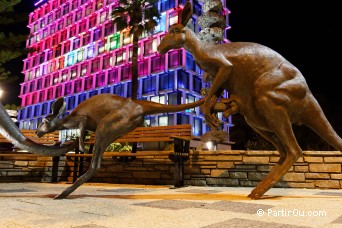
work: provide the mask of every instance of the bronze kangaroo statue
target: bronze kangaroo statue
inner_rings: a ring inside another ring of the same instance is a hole
[[[102,156],[107,147],[114,141],[124,135],[132,131],[136,128],[143,125],[144,117],[152,114],[172,112],[176,112],[196,107],[204,103],[204,99],[191,103],[179,105],[165,105],[154,102],[141,100],[133,100],[115,95],[111,94],[99,94],[88,99],[79,104],[69,115],[61,119],[57,117],[65,112],[65,105],[64,98],[60,98],[52,105],[52,114],[46,116],[35,132],[38,137],[50,132],[57,130],[76,128],[80,128],[80,148],[84,151],[84,139],[86,130],[95,131],[95,141],[92,160],[88,171],[80,177],[69,187],[54,199],[63,199],[96,174],[96,170],[100,168]]]
[[[234,42],[214,45],[202,42],[197,38],[196,34],[186,27],[186,25],[192,14],[191,2],[187,2],[182,12],[180,24],[171,26],[168,33],[161,41],[158,50],[162,54],[172,49],[183,47],[192,54],[199,67],[209,74],[213,80],[209,91],[205,98],[205,102],[201,108],[208,124],[212,127],[217,128],[219,122],[214,113],[214,106],[223,90],[229,91],[230,97],[226,113],[231,114],[238,112],[244,116],[247,123],[257,132],[274,145],[280,154],[280,159],[263,180],[253,190],[248,196],[253,199],[258,199],[277,183],[302,154],[302,151],[298,144],[292,129],[292,124],[305,125],[309,127],[327,142],[338,150],[342,152],[342,139],[338,136],[325,116],[320,106],[312,94],[303,76],[299,70],[277,52],[263,45],[247,42]]]

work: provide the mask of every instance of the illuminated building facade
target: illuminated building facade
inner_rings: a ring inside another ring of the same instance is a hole
[[[30,37],[27,41],[27,47],[34,50],[24,61],[23,73],[25,78],[21,86],[22,109],[17,117],[22,129],[36,129],[43,117],[50,113],[51,105],[57,97],[65,97],[67,105],[67,111],[64,116],[71,112],[79,103],[92,96],[104,93],[111,93],[126,97],[131,97],[131,55],[132,49],[131,38],[125,30],[118,32],[112,22],[111,15],[112,10],[118,6],[118,0],[42,0],[36,3],[37,7],[29,16]],[[161,19],[153,35],[145,36],[139,40],[139,55],[138,59],[139,71],[139,83],[138,98],[173,105],[191,102],[200,99],[200,90],[206,86],[201,77],[202,72],[196,65],[191,55],[183,49],[173,50],[163,55],[158,54],[156,49],[161,39],[167,32],[170,25],[177,23],[180,11],[186,0],[160,0],[156,5],[161,13]],[[201,135],[209,129],[203,121],[203,116],[197,108],[179,113],[166,113],[146,117],[146,123],[153,125],[168,125],[190,123],[193,127],[193,135]],[[197,16],[201,14],[201,2],[193,1],[194,11],[191,26],[197,33],[200,29],[196,22]],[[231,124],[231,119],[224,119],[223,129],[228,131]],[[223,11],[228,25],[228,9],[224,7]]]

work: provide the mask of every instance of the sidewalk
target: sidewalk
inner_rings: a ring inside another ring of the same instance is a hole
[[[41,183],[0,183],[0,227],[55,227],[102,228],[109,227],[122,228],[137,228],[166,227],[187,228],[204,227],[208,228],[229,227],[284,227],[288,228],[309,227],[342,227],[342,190],[295,189],[272,188],[262,200],[250,200],[247,196],[253,188],[207,187],[195,187],[191,186],[178,189],[171,189],[167,186],[117,185],[88,183],[83,185],[65,200],[52,200],[55,195],[62,192],[69,184],[61,183],[57,184]]]

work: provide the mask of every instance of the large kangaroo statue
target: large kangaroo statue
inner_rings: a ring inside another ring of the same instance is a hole
[[[132,131],[136,128],[143,125],[144,117],[152,114],[172,112],[176,112],[196,107],[204,103],[204,98],[192,103],[180,105],[165,105],[149,101],[139,100],[133,100],[115,95],[111,94],[101,94],[92,97],[82,102],[67,116],[61,119],[58,118],[65,110],[64,98],[59,98],[52,107],[52,113],[44,118],[42,123],[36,131],[36,136],[41,136],[47,133],[57,130],[76,128],[80,128],[80,148],[84,151],[84,138],[86,130],[95,131],[95,141],[92,160],[88,171],[80,177],[69,187],[54,199],[63,199],[96,174],[96,170],[100,168],[102,156],[107,147],[114,141],[124,135]]]
[[[326,118],[321,108],[309,89],[307,83],[299,70],[278,53],[269,48],[256,43],[242,42],[236,42],[212,45],[200,41],[194,32],[187,28],[186,25],[192,14],[191,2],[187,2],[182,12],[180,24],[171,26],[167,35],[161,41],[157,51],[163,54],[171,49],[183,47],[192,54],[199,67],[205,71],[213,78],[213,82],[207,95],[204,104],[201,109],[205,116],[206,120],[212,127],[217,128],[219,121],[212,112],[219,95],[224,90],[228,90],[230,94],[230,105],[235,109],[230,112],[227,106],[227,113],[233,113],[237,111],[243,115],[248,125],[274,145],[280,154],[280,159],[268,174],[248,196],[253,199],[258,199],[278,182],[301,155],[302,151],[298,144],[292,129],[292,124],[308,126],[327,142],[338,150],[342,152],[342,140],[336,133]]]
[[[37,144],[28,138],[23,135],[18,128],[14,123],[6,111],[0,102],[0,134],[3,135],[7,139],[14,145],[19,148],[26,150],[32,153],[44,156],[60,156],[76,148],[79,143],[77,138],[72,144],[61,146],[46,146]]]

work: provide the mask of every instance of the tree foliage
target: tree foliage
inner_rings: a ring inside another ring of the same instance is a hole
[[[137,99],[138,72],[138,63],[137,59],[138,55],[138,41],[140,36],[145,32],[151,33],[157,25],[160,18],[160,14],[158,10],[153,6],[159,0],[120,0],[120,5],[113,10],[112,17],[114,18],[113,23],[117,25],[117,30],[127,29],[133,37],[132,63],[132,99]]]
[[[27,36],[23,31],[18,31],[14,25],[21,22],[25,21],[27,18],[27,14],[15,12],[14,7],[22,1],[20,0],[0,0],[0,62],[0,80],[7,79],[11,77],[18,77],[12,71],[10,67],[11,62],[16,59],[27,53],[24,48],[24,44],[26,40]]]

